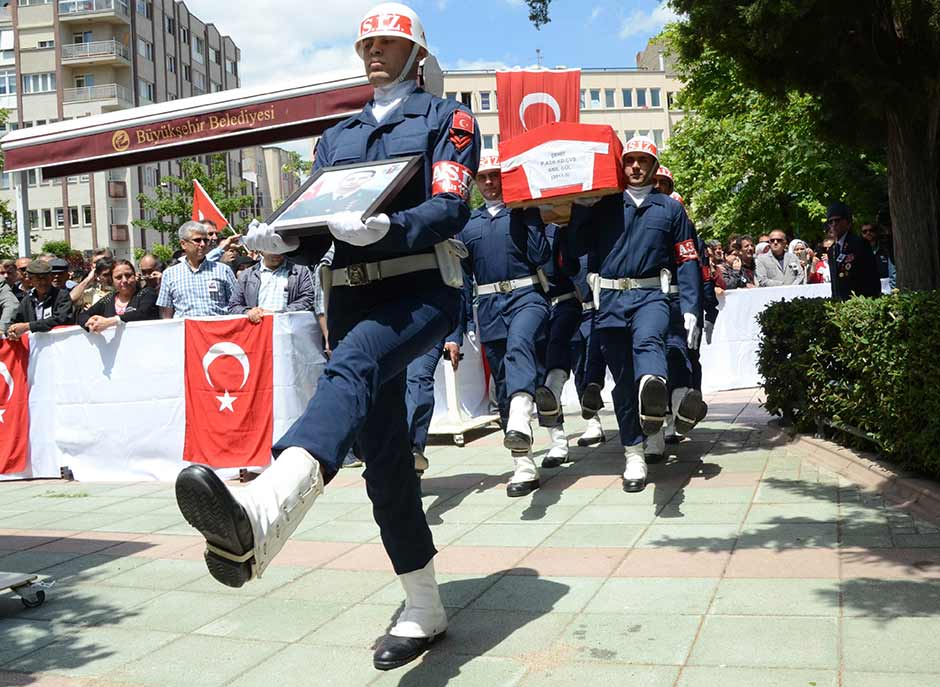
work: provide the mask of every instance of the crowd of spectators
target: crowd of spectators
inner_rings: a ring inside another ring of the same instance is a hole
[[[76,266],[52,254],[0,262],[0,336],[15,340],[31,332],[46,332],[57,326],[78,325],[94,333],[129,322],[167,318],[201,317],[221,315],[245,315],[250,323],[259,323],[265,315],[281,312],[314,311],[325,337],[325,313],[317,271],[274,253],[250,254],[240,245],[238,233],[220,240],[218,228],[210,221],[202,222],[189,221],[180,226],[177,237],[181,246],[167,265],[152,253],[141,256],[136,265],[128,260],[115,260],[109,249],[94,252],[87,265]]]

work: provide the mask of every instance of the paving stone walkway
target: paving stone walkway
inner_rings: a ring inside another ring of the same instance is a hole
[[[452,623],[447,637],[419,663],[386,674],[372,670],[371,648],[400,609],[402,595],[382,549],[358,471],[342,471],[261,581],[233,591],[209,579],[201,560],[203,546],[176,510],[171,485],[49,482],[0,483],[0,571],[34,571],[57,581],[41,608],[26,610],[7,592],[0,592],[0,687],[154,686],[158,687],[463,686],[610,684],[642,687],[935,687],[940,684],[940,530],[815,465],[806,451],[769,429],[756,390],[714,394],[708,420],[651,473],[652,484],[640,495],[623,494],[620,485],[622,458],[610,414],[603,419],[613,440],[595,449],[573,449],[576,462],[543,475],[544,487],[530,498],[510,500],[504,495],[510,462],[497,433],[474,437],[465,448],[433,446],[423,497],[440,553],[435,562]],[[583,426],[579,419],[567,428],[574,437]],[[537,445],[548,447],[544,430]]]

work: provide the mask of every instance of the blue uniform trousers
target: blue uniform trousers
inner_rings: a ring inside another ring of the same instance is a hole
[[[330,311],[330,333],[334,351],[318,383],[317,389],[303,414],[274,446],[275,455],[289,446],[303,447],[320,462],[326,482],[334,477],[351,445],[357,438],[366,466],[363,475],[384,546],[398,575],[424,568],[436,552],[420,499],[419,477],[415,474],[405,402],[407,366],[455,328],[460,298],[458,290],[442,286],[403,295],[362,309],[343,306],[355,295],[338,293],[344,286],[333,290],[334,306]]]
[[[591,382],[603,387],[605,380],[605,373],[607,365],[600,347],[600,338],[594,328],[594,311],[584,311],[580,331],[575,336],[571,343],[573,354],[573,371],[577,391],[579,398],[583,395],[585,387]]]
[[[554,369],[561,369],[570,375],[575,361],[575,352],[572,345],[572,340],[581,324],[582,314],[581,302],[576,299],[570,299],[557,304],[551,308],[549,317],[547,342],[544,367],[546,374]],[[540,426],[553,427],[564,423],[563,410],[547,421],[540,418]]]
[[[510,398],[517,393],[523,392],[534,396],[536,386],[544,380],[545,371],[541,361],[544,360],[545,332],[547,321],[545,303],[541,302],[521,307],[514,314],[509,324],[507,338],[484,342],[484,348],[496,388],[497,401],[503,426],[508,416]]]
[[[426,447],[429,427],[432,419],[434,408],[434,375],[442,355],[444,342],[440,341],[425,353],[417,358],[408,365],[407,372],[407,383],[406,404],[412,450],[423,453]]]
[[[641,443],[644,438],[640,423],[638,409],[638,392],[640,379],[647,374],[666,378],[668,373],[665,349],[665,340],[669,325],[669,307],[667,299],[660,292],[644,293],[628,292],[621,295],[617,304],[623,314],[626,323],[625,327],[596,329],[602,352],[607,364],[611,371],[615,385],[612,394],[622,445],[631,446]]]
[[[668,366],[668,372],[667,385],[670,392],[677,388],[693,388],[693,365],[687,343],[687,334],[678,298],[669,298],[670,319],[669,329],[666,339],[666,350]]]

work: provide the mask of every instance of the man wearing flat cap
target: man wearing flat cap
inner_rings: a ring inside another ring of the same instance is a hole
[[[828,251],[828,258],[831,276],[832,296],[833,301],[845,301],[854,296],[877,297],[881,295],[881,285],[876,261],[868,242],[852,232],[852,212],[848,206],[840,202],[835,202],[827,210],[827,222],[835,241]]]
[[[56,326],[74,324],[74,317],[69,292],[52,285],[52,268],[48,263],[34,259],[26,268],[32,287],[21,301],[13,321],[7,330],[7,338],[15,340],[29,332],[47,332]]]

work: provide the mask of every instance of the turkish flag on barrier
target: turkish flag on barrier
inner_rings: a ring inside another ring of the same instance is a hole
[[[243,318],[210,321],[186,320],[184,332],[185,358],[185,401],[186,415],[183,459],[188,461],[206,464],[215,468],[229,467],[265,466],[270,463],[273,427],[273,318],[268,316],[255,326]]]
[[[194,188],[192,214],[191,219],[195,221],[212,220],[219,231],[229,224],[229,223],[197,179],[193,180]]]
[[[27,373],[29,357],[28,338],[24,337],[14,342],[0,339],[0,474],[13,474],[23,472],[27,469],[29,437],[29,414],[28,401],[29,393]]]
[[[580,69],[565,70],[527,70],[497,71],[496,78],[497,99],[499,118],[500,140],[506,141],[527,131],[552,122],[579,122],[580,108]]]

